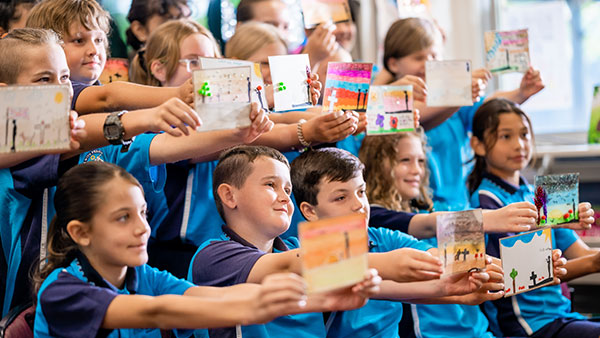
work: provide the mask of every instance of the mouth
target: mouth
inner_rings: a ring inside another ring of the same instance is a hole
[[[412,186],[417,187],[419,186],[420,182],[420,180],[415,179],[413,180],[404,180],[405,183]]]
[[[286,214],[288,213],[288,212],[287,208],[276,208],[278,209],[273,209],[277,212],[282,212]]]
[[[134,245],[130,245],[129,247],[130,249],[145,250],[146,248],[146,243],[140,243],[142,244]]]

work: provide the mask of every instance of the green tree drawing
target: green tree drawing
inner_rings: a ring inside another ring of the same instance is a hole
[[[510,274],[511,279],[512,277],[513,283],[513,293],[516,293],[516,283],[515,279],[518,274],[518,272],[513,268]]]

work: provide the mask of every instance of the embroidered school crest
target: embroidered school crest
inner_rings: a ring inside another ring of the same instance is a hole
[[[94,149],[94,150],[88,152],[85,157],[83,161],[83,163],[89,162],[93,161],[104,162],[103,156],[103,152],[102,151],[98,149]]]

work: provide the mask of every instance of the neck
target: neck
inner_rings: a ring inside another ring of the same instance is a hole
[[[81,250],[86,257],[92,266],[100,275],[100,276],[119,289],[123,288],[125,280],[127,270],[127,266],[112,265],[107,263],[103,261],[101,257],[95,255],[87,250],[85,251]]]
[[[232,230],[239,236],[245,240],[253,245],[261,251],[269,253],[273,251],[273,245],[274,239],[279,235],[271,235],[264,233],[264,229],[259,226],[254,226],[245,222],[241,220],[227,220],[227,226]]]
[[[488,166],[488,170],[491,174],[495,175],[513,185],[518,187],[519,186],[520,178],[520,171],[518,170],[512,171],[500,170],[496,168],[493,168]]]

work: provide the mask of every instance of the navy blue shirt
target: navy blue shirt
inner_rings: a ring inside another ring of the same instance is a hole
[[[73,90],[73,96],[71,104],[71,109],[75,111],[76,103],[77,101],[79,96],[84,89],[91,86],[101,85],[98,80],[93,84],[92,85],[80,82],[75,81],[71,81],[71,83]]]
[[[404,233],[408,234],[408,230],[410,222],[412,218],[415,214],[413,213],[397,211],[392,210],[376,205],[370,205],[370,213],[369,226],[377,228],[378,227],[382,227],[403,232]]]

